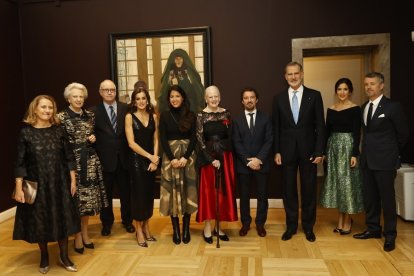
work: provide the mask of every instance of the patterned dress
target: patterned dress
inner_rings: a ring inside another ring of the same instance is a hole
[[[48,128],[37,128],[27,125],[20,132],[17,143],[17,156],[15,166],[15,176],[37,181],[38,185],[37,195],[34,204],[30,205],[25,203],[17,203],[13,236],[13,240],[24,240],[31,243],[50,242],[61,240],[80,231],[80,220],[78,210],[74,199],[70,193],[70,177],[69,170],[74,170],[76,165],[74,157],[66,136],[62,128],[54,125]]]
[[[218,187],[218,195],[219,217],[219,221],[237,221],[237,209],[235,197],[235,188],[234,165],[231,143],[231,123],[230,114],[228,111],[213,113],[208,113],[203,111],[197,114],[196,135],[200,148],[200,152],[197,157],[197,162],[200,167],[199,174],[199,206],[196,220],[199,222],[216,218],[216,184]],[[221,165],[218,171],[210,164],[216,159],[220,160]]]
[[[79,211],[81,216],[93,216],[99,214],[102,208],[108,206],[108,201],[103,180],[102,169],[101,164],[93,144],[89,142],[88,137],[94,133],[95,121],[95,117],[94,113],[83,109],[81,114],[75,113],[69,107],[57,115],[61,121],[61,126],[65,131],[74,153],[76,159],[77,179],[77,191],[76,196],[78,203]]]
[[[327,160],[327,173],[324,184],[321,190],[320,202],[323,207],[328,208],[338,208],[339,212],[350,214],[359,213],[363,211],[362,182],[360,167],[359,169],[358,163],[353,169],[350,164],[351,157],[357,157],[359,153],[360,130],[361,124],[361,110],[359,106],[355,106],[341,111],[337,111],[332,109],[328,109],[327,114],[327,127],[328,133],[327,152],[326,156]]]
[[[161,175],[160,204],[160,214],[164,216],[170,215],[174,216],[194,213],[197,209],[198,205],[198,198],[196,181],[195,164],[196,159],[195,154],[196,139],[195,130],[195,120],[191,128],[185,132],[179,131],[179,124],[181,113],[181,109],[170,108],[172,110],[163,112],[160,117],[160,140],[164,152],[162,160]],[[171,164],[171,160],[175,159],[179,159],[183,156],[187,161],[185,168],[173,168]]]

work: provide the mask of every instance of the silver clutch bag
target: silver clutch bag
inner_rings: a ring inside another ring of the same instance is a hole
[[[36,198],[38,185],[38,182],[24,179],[22,185],[22,189],[24,193],[25,201],[25,203],[29,204],[33,204]],[[12,196],[13,200],[15,196],[15,191],[14,189]]]

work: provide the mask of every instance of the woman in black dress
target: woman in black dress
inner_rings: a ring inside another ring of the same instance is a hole
[[[76,234],[74,242],[74,247],[76,252],[83,254],[85,248],[94,249],[94,244],[90,241],[88,229],[89,216],[98,215],[103,207],[108,207],[108,203],[103,178],[101,163],[94,147],[96,140],[94,133],[95,125],[95,114],[83,108],[86,99],[88,95],[86,87],[79,83],[71,83],[64,89],[64,97],[70,105],[57,115],[61,122],[61,126],[65,131],[74,153],[77,167],[77,188],[76,197],[81,218],[81,232]]]
[[[148,247],[147,241],[157,241],[150,233],[149,226],[149,220],[153,214],[155,172],[159,163],[158,148],[158,126],[157,117],[154,113],[154,109],[150,101],[150,96],[147,90],[142,88],[136,88],[131,95],[130,109],[125,118],[125,127],[126,135],[130,149],[130,162],[131,194],[132,217],[136,222],[136,237],[138,245],[142,247]]]
[[[171,216],[173,228],[173,242],[178,245],[181,241],[179,222],[179,215],[183,216],[182,242],[186,243],[190,243],[190,236],[189,227],[191,214],[197,211],[198,204],[195,165],[195,147],[197,142],[195,132],[196,116],[190,109],[189,103],[185,92],[180,86],[174,85],[168,91],[167,98],[169,110],[163,112],[160,117],[160,138],[162,147],[164,152],[162,161],[161,174],[160,207],[160,214],[163,216]]]
[[[49,260],[47,243],[57,241],[60,249],[59,262],[67,271],[77,271],[76,267],[68,256],[68,237],[80,231],[80,220],[77,208],[73,196],[76,191],[76,178],[75,174],[76,166],[74,156],[63,129],[58,126],[59,121],[56,115],[57,109],[54,99],[47,95],[39,95],[32,100],[26,113],[24,121],[27,125],[22,128],[19,135],[17,145],[17,156],[15,166],[15,173],[16,191],[14,199],[18,202],[17,206],[13,236],[13,240],[24,240],[30,243],[38,243],[41,254],[39,272],[46,274],[49,270]],[[22,186],[23,179],[38,181],[38,188],[35,202],[31,205],[25,204]]]

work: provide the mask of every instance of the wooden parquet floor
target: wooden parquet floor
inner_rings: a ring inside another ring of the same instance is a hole
[[[156,209],[150,223],[152,233],[159,241],[150,243],[148,248],[139,247],[136,243],[134,234],[126,233],[120,222],[119,209],[116,209],[116,221],[113,227],[111,236],[103,238],[100,234],[101,227],[98,216],[90,219],[90,233],[96,248],[94,250],[86,249],[82,256],[73,251],[73,236],[69,242],[71,259],[77,264],[79,270],[76,275],[240,275],[414,275],[414,223],[398,220],[398,229],[397,248],[389,253],[382,251],[383,239],[357,240],[350,235],[342,236],[332,232],[336,222],[337,214],[335,210],[318,209],[317,222],[315,226],[316,242],[311,243],[306,240],[301,229],[290,241],[282,241],[281,236],[284,231],[284,209],[270,209],[266,226],[268,235],[264,238],[258,237],[253,225],[247,236],[241,238],[238,234],[241,222],[223,223],[222,227],[230,237],[230,242],[221,242],[221,249],[204,242],[201,235],[203,225],[195,222],[192,217],[191,227],[192,241],[188,244],[176,245],[172,243],[172,229],[169,217],[160,217]],[[12,232],[14,220],[10,219],[0,224],[0,275],[39,275],[38,266],[40,257],[37,245],[12,240]],[[49,250],[51,268],[48,275],[72,275],[57,264],[58,248],[57,243],[50,243]],[[353,234],[364,230],[364,215],[354,216]]]

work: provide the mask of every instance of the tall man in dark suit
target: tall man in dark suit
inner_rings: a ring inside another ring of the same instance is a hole
[[[313,230],[316,218],[317,184],[317,163],[321,162],[324,151],[325,141],[325,129],[323,103],[320,92],[303,86],[303,78],[304,74],[302,65],[296,62],[289,62],[285,68],[285,79],[290,87],[274,97],[273,106],[273,112],[275,163],[282,166],[282,182],[283,200],[286,216],[287,229],[282,236],[282,240],[288,240],[297,232],[299,211],[297,184],[297,173],[298,167],[300,173],[302,226],[307,240],[312,242],[316,239]]]
[[[250,228],[250,224],[252,219],[250,215],[250,193],[249,188],[251,179],[254,177],[256,181],[257,193],[257,212],[255,221],[257,233],[261,237],[266,236],[266,231],[264,227],[267,217],[268,206],[267,185],[267,178],[270,166],[268,160],[273,141],[273,134],[272,125],[270,117],[256,109],[256,105],[259,97],[255,89],[251,88],[247,88],[242,91],[241,96],[244,112],[237,116],[234,120],[233,134],[232,136],[236,157],[236,170],[238,174],[238,185],[240,193],[240,208],[242,227],[239,232],[240,236],[245,236]]]
[[[96,146],[97,153],[103,166],[103,178],[109,202],[109,207],[104,208],[100,213],[100,217],[103,227],[101,233],[104,237],[110,235],[112,225],[114,221],[114,215],[112,206],[113,192],[113,188],[116,183],[120,196],[122,222],[127,232],[132,233],[136,230],[132,224],[130,200],[130,187],[127,162],[128,162],[128,145],[125,134],[124,125],[125,116],[128,110],[127,104],[116,101],[116,85],[110,80],[104,80],[100,85],[99,92],[102,98],[103,102],[92,108],[96,118],[95,126]]]
[[[382,206],[384,221],[384,251],[390,251],[394,250],[397,233],[396,229],[397,221],[394,182],[396,171],[400,166],[400,154],[409,137],[409,128],[401,106],[399,103],[391,101],[383,95],[384,81],[384,77],[381,73],[375,72],[366,74],[364,81],[365,91],[369,99],[362,107],[363,115],[363,122],[362,126],[363,130],[362,149],[360,160],[363,173],[363,189],[364,203],[366,214],[366,221],[367,229],[363,233],[355,234],[354,238],[358,239],[381,238],[381,226],[380,222]]]

